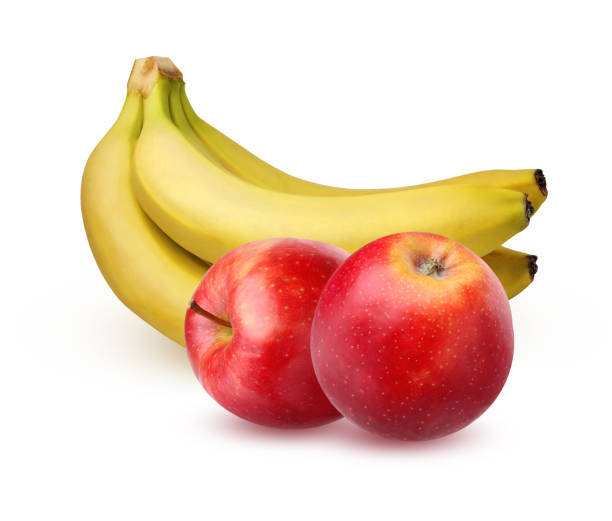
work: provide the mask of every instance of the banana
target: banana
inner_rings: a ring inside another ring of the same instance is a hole
[[[171,116],[176,125],[196,148],[208,157],[216,159],[216,164],[221,165],[234,174],[265,188],[297,194],[330,195],[358,195],[388,191],[395,191],[400,189],[360,190],[337,188],[308,182],[284,173],[261,160],[201,119],[193,109],[186,94],[184,81],[180,79],[172,84],[170,98]],[[527,193],[535,212],[547,197],[546,181],[541,169],[531,170],[493,170],[464,175],[426,184],[410,186],[402,189],[412,189],[429,186],[460,184],[470,184],[510,189]],[[537,271],[537,256],[503,247],[499,247],[482,258],[493,269],[503,286],[509,299],[519,294],[532,282]]]
[[[527,287],[533,280],[538,269],[537,262],[537,256],[527,254],[504,247],[500,247],[482,258],[493,270],[503,285],[509,300],[517,295]]]
[[[170,104],[172,120],[189,141],[207,157],[212,158],[219,154],[219,148],[214,148],[215,143],[220,148],[222,156],[224,143],[233,144],[234,149],[229,149],[231,160],[236,154],[238,162],[248,160],[246,172],[250,175],[249,181],[255,180],[257,185],[274,190],[278,186],[271,186],[276,177],[285,176],[286,187],[291,193],[308,195],[307,188],[312,184],[285,174],[256,158],[197,117],[186,97],[183,80],[172,82],[170,97]],[[509,299],[517,295],[531,283],[537,269],[537,257],[507,248],[501,247],[482,257],[484,261],[496,272],[505,289]],[[448,184],[469,184],[473,181],[475,185],[494,186],[529,192],[535,197],[538,205],[544,201],[546,187],[544,177],[539,170],[505,171],[496,170],[465,175],[421,186],[432,186]],[[337,189],[330,186],[325,195],[351,195],[364,194],[365,190]],[[203,129],[212,133],[213,139],[211,143],[207,143],[201,133],[196,131],[198,125]],[[233,167],[226,161],[218,160],[215,164]],[[259,165],[268,175],[262,176],[262,170],[249,167]],[[383,189],[366,191],[370,193],[388,191]],[[234,173],[246,179],[240,170]],[[324,187],[315,183],[315,189]],[[411,190],[419,186],[406,187]],[[188,111],[192,117],[185,117]],[[537,183],[540,176],[541,182]]]
[[[159,78],[147,85],[144,103],[144,125],[134,153],[133,188],[140,205],[156,224],[176,242],[199,257],[214,262],[227,251],[245,242],[265,237],[286,236],[309,238],[331,243],[352,251],[382,235],[408,230],[430,231],[451,237],[465,244],[479,255],[484,255],[527,226],[534,209],[524,194],[513,190],[485,187],[461,186],[435,186],[419,189],[359,195],[348,197],[337,196],[321,197],[283,193],[262,188],[228,173],[203,155],[180,131],[172,122],[169,105],[171,83],[164,71],[160,71]]]
[[[186,94],[184,81],[179,79],[171,94],[172,112],[173,119],[179,108],[178,101],[179,96],[184,112],[175,123],[193,141],[194,133],[199,138],[201,145],[195,144],[196,147],[202,146],[209,156],[213,156],[216,163],[221,165],[231,172],[259,186],[287,193],[324,196],[341,195],[358,195],[446,185],[476,185],[510,189],[526,193],[536,212],[547,197],[546,179],[541,169],[512,170],[491,170],[462,175],[435,182],[396,188],[378,189],[348,189],[313,183],[290,175],[270,165],[245,149],[200,118],[192,107]]]
[[[142,126],[142,99],[138,85],[130,82],[126,101],[115,124],[95,148],[87,162],[82,180],[81,195],[82,214],[89,243],[99,268],[112,290],[127,307],[159,331],[184,346],[183,326],[185,313],[191,297],[207,268],[207,264],[181,248],[166,236],[142,211],[133,194],[131,184],[131,161],[135,144]],[[131,79],[142,69],[143,63],[136,62]]]

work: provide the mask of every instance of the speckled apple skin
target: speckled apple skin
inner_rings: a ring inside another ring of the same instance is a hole
[[[335,407],[350,420],[367,430],[387,437],[408,440],[426,440],[448,435],[468,425],[482,414],[498,396],[508,376],[513,356],[513,332],[510,307],[502,285],[488,266],[476,255],[460,243],[437,235],[422,233],[401,233],[377,239],[351,255],[330,279],[320,298],[313,321],[311,347],[315,371],[322,388]],[[427,258],[437,258],[447,267],[440,278],[420,274],[416,267]]]
[[[194,372],[208,393],[223,407],[240,417],[258,424],[282,428],[314,427],[338,419],[340,415],[323,393],[315,377],[310,354],[310,333],[315,307],[324,286],[332,274],[349,255],[344,250],[321,242],[293,239],[265,239],[242,245],[219,259],[208,271],[192,298],[201,308],[231,324],[231,328],[218,324],[191,310],[187,310],[185,326],[187,352]]]

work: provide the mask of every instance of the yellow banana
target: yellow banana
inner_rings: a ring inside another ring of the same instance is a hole
[[[201,144],[207,154],[229,171],[259,186],[287,193],[324,196],[359,195],[443,185],[475,185],[511,189],[526,193],[536,212],[547,197],[546,181],[541,169],[511,170],[491,170],[458,176],[431,183],[386,189],[348,189],[313,183],[290,175],[270,165],[245,149],[203,120],[195,112],[186,95],[184,82],[179,78],[171,96],[173,120],[176,112],[180,121],[175,120],[182,132],[191,135],[190,142],[194,134],[200,138]],[[178,115],[178,100],[179,96],[185,114]]]
[[[501,247],[482,257],[497,274],[505,288],[508,298],[514,297],[531,283],[537,269],[536,256],[527,254],[506,248]],[[537,187],[538,189],[534,195],[542,194],[537,183],[538,171],[530,170],[522,171],[499,171],[481,172],[426,185],[463,183],[468,184],[467,180],[482,181],[483,186],[495,179],[498,183],[506,183],[501,186],[520,191]],[[175,124],[188,140],[206,156],[210,158],[215,156],[215,149],[208,145],[191,124],[193,117],[188,120],[183,109],[186,98],[184,92],[184,82],[178,80],[171,85],[170,101],[171,115]],[[258,178],[262,170],[249,169],[249,173],[257,179],[259,185],[265,188],[275,189],[274,185],[269,187],[269,180],[279,175],[279,171],[257,159],[250,163],[263,164],[270,175],[262,178]],[[303,183],[293,183],[294,178],[287,176],[292,178],[287,180],[287,187],[297,194],[306,194]],[[335,189],[339,195],[354,195],[364,193],[359,190],[341,189]],[[228,142],[228,138],[220,134],[220,143]],[[249,158],[247,151],[241,148],[243,157]],[[194,116],[193,109],[189,109]],[[223,163],[216,160],[217,164]],[[185,102],[189,108],[189,102]],[[330,191],[327,195],[334,193]]]
[[[265,188],[306,195],[311,192],[320,195],[354,195],[387,191],[387,189],[377,190],[356,190],[331,187],[311,183],[288,175],[264,162],[218,131],[197,116],[186,95],[184,82],[180,79],[172,85],[170,97],[171,116],[176,125],[196,148],[209,158],[217,156],[216,163],[224,166],[235,174]],[[470,184],[506,188],[528,193],[535,209],[541,205],[547,195],[545,179],[541,170],[494,170],[459,176],[428,184],[405,187],[405,189],[449,184]],[[520,293],[532,282],[537,270],[537,256],[503,247],[499,247],[483,257],[497,275],[504,287],[509,299]]]
[[[538,268],[537,263],[537,256],[527,254],[504,247],[500,247],[482,258],[493,270],[503,285],[509,299],[517,295],[527,287],[533,280]]]
[[[183,324],[185,312],[193,292],[207,269],[207,264],[181,248],[166,236],[142,211],[133,194],[131,184],[131,161],[134,147],[142,126],[142,99],[137,85],[129,84],[125,104],[115,124],[92,152],[84,171],[81,192],[82,213],[87,236],[96,261],[109,286],[126,306],[162,333],[184,346]],[[135,69],[143,63],[136,63]]]
[[[434,232],[454,238],[465,244],[478,254],[484,255],[527,226],[533,208],[523,193],[505,189],[467,186],[436,186],[415,190],[405,190],[345,197],[337,196],[322,197],[288,194],[265,189],[232,175],[205,157],[180,131],[172,122],[169,105],[171,82],[162,75],[145,89],[151,93],[144,99],[144,125],[134,153],[133,188],[142,208],[168,235],[185,248],[201,258],[214,262],[227,251],[245,242],[265,237],[282,236],[304,237],[332,243],[351,251],[380,236],[398,231],[415,230]]]

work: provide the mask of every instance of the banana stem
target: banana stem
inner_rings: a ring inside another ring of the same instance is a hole
[[[139,92],[145,98],[149,97],[155,86],[162,77],[172,80],[182,79],[182,73],[170,59],[166,57],[152,56],[147,58],[143,58],[135,60],[128,82],[128,92]]]

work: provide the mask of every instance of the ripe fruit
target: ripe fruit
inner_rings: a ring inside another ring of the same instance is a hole
[[[506,292],[507,297],[510,299],[517,295],[527,287],[533,280],[538,270],[537,260],[538,256],[529,254],[503,247],[500,247],[483,257],[483,259],[494,272],[502,284]]]
[[[320,294],[327,280],[348,255],[344,250],[324,243],[294,239],[267,239],[243,245],[226,254],[211,267],[194,294],[192,304],[186,315],[185,335],[190,362],[199,380],[211,396],[226,409],[247,420],[264,425],[286,428],[318,426],[341,417],[323,394],[314,374],[309,348],[312,317]]]
[[[441,233],[459,240],[481,255],[486,254],[526,227],[534,210],[526,195],[518,191],[491,187],[446,185],[352,196],[333,196],[325,197],[284,193],[262,188],[233,175],[206,157],[172,121],[169,100],[173,84],[167,77],[160,77],[144,100],[144,123],[134,154],[133,186],[135,195],[144,211],[165,233],[186,249],[201,258],[213,262],[231,249],[246,242],[269,237],[296,237],[324,241],[353,251],[379,236],[397,231],[414,230]]]
[[[313,320],[311,343],[313,363],[318,380],[329,399],[340,412],[361,427],[384,436],[409,440],[424,440],[444,436],[465,427],[485,411],[501,391],[510,369],[513,352],[513,332],[509,305],[502,286],[489,267],[466,247],[445,237],[422,233],[400,233],[376,240],[350,256],[331,278],[321,296]]]
[[[132,193],[131,180],[131,158],[142,124],[142,99],[139,87],[132,81],[142,73],[143,61],[137,61],[128,84],[128,92],[124,106],[115,124],[92,152],[84,171],[81,190],[82,215],[90,246],[101,272],[111,288],[123,303],[144,320],[176,342],[183,343],[184,313],[194,289],[206,271],[208,265],[181,248],[164,234],[143,212]]]
[[[536,212],[547,196],[546,180],[541,170],[537,169],[515,170],[492,170],[463,175],[425,184],[383,189],[351,189],[317,184],[287,174],[263,161],[200,118],[193,109],[185,93],[185,85],[182,80],[178,80],[179,85],[172,92],[170,98],[173,120],[183,133],[190,136],[190,142],[194,136],[200,141],[196,145],[202,153],[234,174],[261,187],[282,192],[305,195],[332,196],[342,195],[349,196],[423,188],[428,186],[445,185],[467,185],[506,188],[526,193]]]

